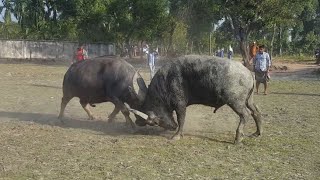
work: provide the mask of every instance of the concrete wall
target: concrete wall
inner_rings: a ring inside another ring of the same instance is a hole
[[[29,59],[52,59],[69,60],[73,58],[75,52],[78,46],[77,42],[50,41],[35,41],[13,40],[0,40],[0,58]],[[86,44],[85,48],[87,49],[89,58],[93,58],[101,56],[110,55],[115,55],[115,46],[112,44],[93,43],[91,44]]]

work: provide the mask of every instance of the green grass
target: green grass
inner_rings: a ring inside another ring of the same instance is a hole
[[[113,106],[109,103],[101,104],[92,111],[102,119],[95,121],[88,121],[86,115],[79,104],[77,98],[71,101],[66,110],[66,124],[62,125],[56,118],[58,113],[61,95],[61,83],[66,67],[56,67],[33,65],[22,65],[0,64],[0,96],[2,100],[0,104],[0,179],[7,179],[318,179],[320,175],[320,135],[319,130],[320,104],[320,81],[271,81],[270,86],[270,94],[266,96],[262,95],[255,95],[255,101],[263,113],[263,136],[258,138],[245,138],[242,145],[233,145],[238,118],[228,107],[223,107],[214,115],[211,108],[202,106],[191,106],[188,110],[186,126],[186,135],[182,140],[173,142],[167,139],[173,132],[164,132],[156,128],[139,128],[137,132],[132,134],[128,128],[124,126],[124,117],[119,114],[114,125],[109,125],[105,122],[107,114],[111,113]],[[255,132],[255,126],[251,118],[245,129],[245,133],[249,134]],[[145,78],[149,76],[142,71]]]

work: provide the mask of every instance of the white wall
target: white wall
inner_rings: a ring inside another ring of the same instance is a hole
[[[31,59],[53,59],[68,60],[72,59],[76,50],[78,46],[77,42],[50,41],[35,41],[13,40],[0,40],[0,58]],[[85,47],[88,52],[89,58],[91,58],[108,55],[115,55],[115,48],[114,44],[90,43],[92,44],[86,44]]]

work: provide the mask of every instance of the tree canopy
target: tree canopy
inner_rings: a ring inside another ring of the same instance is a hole
[[[121,53],[125,48],[132,52],[132,47],[147,43],[153,47],[159,47],[162,54],[186,54],[190,53],[211,54],[218,48],[227,48],[230,44],[247,62],[249,58],[248,51],[249,43],[256,41],[261,44],[265,44],[272,55],[295,54],[312,54],[315,48],[320,48],[320,11],[319,0],[289,0],[285,1],[271,0],[156,0],[61,0],[2,0],[0,6],[2,18],[0,29],[0,38],[11,39],[56,40],[67,40],[87,42],[111,42],[116,44]]]

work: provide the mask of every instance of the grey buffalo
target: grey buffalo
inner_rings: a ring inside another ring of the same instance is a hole
[[[166,129],[173,130],[178,129],[172,138],[179,139],[183,136],[183,127],[185,122],[186,110],[187,105],[199,104],[214,107],[215,111],[222,106],[227,105],[233,109],[240,117],[240,122],[236,131],[235,143],[241,142],[243,135],[243,128],[247,120],[252,116],[255,122],[257,130],[252,136],[257,136],[261,135],[261,115],[253,100],[254,78],[250,71],[239,62],[214,57],[206,56],[186,56],[167,64],[159,69],[153,78],[150,84],[143,104],[139,110],[128,106],[129,110],[141,117],[136,120],[136,124],[140,126],[149,125],[153,126],[157,125]],[[175,110],[177,117],[177,124],[172,114]]]
[[[70,66],[64,77],[63,84],[63,94],[59,118],[62,119],[67,103],[74,97],[78,97],[83,108],[89,116],[89,119],[95,119],[89,108],[89,104],[94,107],[96,103],[111,102],[116,106],[113,111],[109,116],[109,122],[112,122],[116,114],[120,111],[124,114],[127,123],[134,127],[134,124],[130,118],[128,109],[124,105],[125,102],[135,108],[140,108],[146,94],[147,88],[142,78],[132,65],[121,59],[107,58],[101,58],[103,59],[85,60],[87,61],[78,62]]]

